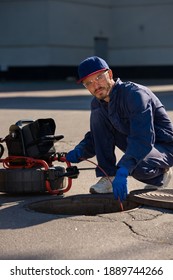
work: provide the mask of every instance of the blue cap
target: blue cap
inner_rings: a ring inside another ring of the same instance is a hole
[[[83,80],[91,75],[99,72],[105,70],[109,69],[109,67],[105,60],[104,60],[101,58],[96,56],[92,56],[87,58],[81,62],[78,68],[78,72],[79,78],[78,83],[82,82]]]

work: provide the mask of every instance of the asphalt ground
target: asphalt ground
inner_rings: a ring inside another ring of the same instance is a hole
[[[170,209],[142,205],[129,211],[122,211],[104,214],[96,214],[92,216],[86,215],[65,215],[41,213],[29,210],[28,205],[32,203],[57,198],[48,194],[22,195],[11,195],[0,192],[0,260],[125,260],[173,260],[173,211]],[[1,130],[0,137],[7,136],[10,125],[21,119],[53,118],[56,123],[56,134],[64,134],[64,139],[55,144],[57,152],[67,152],[72,149],[83,137],[89,128],[90,104],[91,97],[87,90],[77,86],[72,82],[24,82],[18,83],[12,82],[8,83],[4,81],[0,83],[0,110]],[[149,86],[159,97],[164,104],[172,121],[173,119],[173,81],[144,81],[142,83]],[[90,186],[97,181],[94,170],[86,170],[80,172],[78,179],[74,179],[72,187],[64,196],[65,197],[82,194],[88,195]],[[129,192],[133,190],[143,189],[144,185],[130,177],[129,180]],[[77,167],[93,167],[89,162],[79,163]],[[117,149],[117,158],[121,157],[121,152]],[[8,153],[5,148],[5,155]],[[91,159],[96,162],[95,158]]]

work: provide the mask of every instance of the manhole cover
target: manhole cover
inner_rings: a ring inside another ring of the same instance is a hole
[[[115,200],[112,194],[105,195],[91,194],[92,195],[88,194],[84,195],[77,195],[61,198],[58,197],[54,199],[51,199],[32,203],[27,207],[31,210],[33,210],[39,212],[52,214],[69,215],[84,215],[93,216],[99,214],[118,212],[122,211],[119,202]],[[123,208],[125,211],[133,209],[139,206],[139,204],[140,203],[127,200],[127,201],[123,202]]]
[[[173,209],[173,189],[166,189],[162,190],[152,190],[154,191],[148,190],[141,190],[131,191],[129,195],[129,200],[132,201],[142,204],[157,207],[162,208]]]

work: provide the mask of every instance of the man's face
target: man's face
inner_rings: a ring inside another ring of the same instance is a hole
[[[113,79],[112,78],[112,71],[110,70],[105,70],[98,73],[92,75],[85,79],[84,78],[83,84],[90,92],[92,95],[101,100],[105,100],[107,103],[109,100],[109,93],[114,83]]]

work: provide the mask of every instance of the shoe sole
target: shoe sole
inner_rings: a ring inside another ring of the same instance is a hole
[[[106,194],[113,193],[113,191],[105,192],[99,192],[95,191],[95,189],[94,188],[90,188],[90,191],[88,191],[92,194]]]
[[[144,190],[156,190],[162,187],[152,186],[146,186],[145,185]]]
[[[90,193],[93,194],[97,194],[99,192],[97,192],[92,188],[90,188]]]

